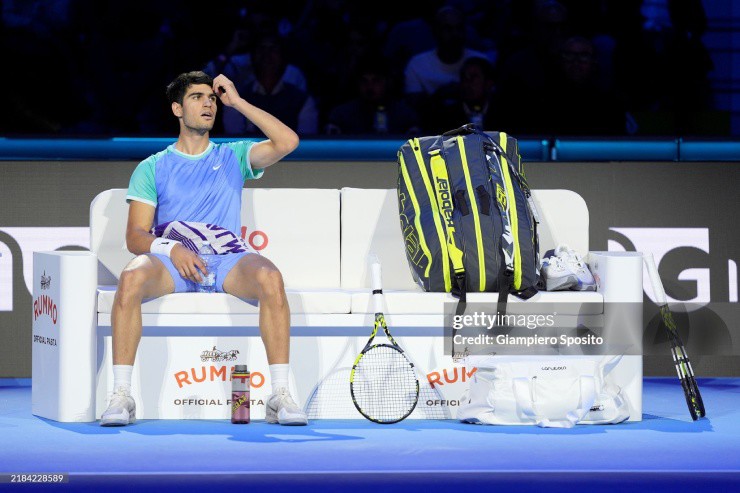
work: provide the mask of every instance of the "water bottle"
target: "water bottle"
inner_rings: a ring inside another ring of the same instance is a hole
[[[232,370],[231,380],[232,378],[231,418],[231,422],[235,424],[248,424],[250,421],[250,374],[246,365],[235,365]]]
[[[384,106],[378,106],[375,113],[374,128],[375,133],[384,134],[388,132],[388,128],[387,115],[386,110]]]
[[[215,293],[216,289],[216,274],[215,270],[216,266],[216,256],[215,251],[208,241],[203,241],[198,251],[199,256],[205,264],[208,274],[204,275],[201,271],[201,281],[197,286],[197,292],[208,293]]]

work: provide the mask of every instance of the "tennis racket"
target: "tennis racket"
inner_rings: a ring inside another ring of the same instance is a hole
[[[383,312],[383,299],[381,277],[381,266],[376,256],[371,258],[373,297],[375,319],[373,331],[364,348],[355,360],[350,375],[350,389],[354,406],[368,420],[382,424],[389,424],[398,422],[410,415],[417,405],[420,391],[419,383],[414,366],[393,338],[386,324]],[[382,328],[388,341],[379,343],[374,341],[380,328]]]
[[[703,402],[688,355],[679,334],[671,312],[668,306],[666,295],[652,253],[643,253],[643,257],[652,286],[655,299],[660,311],[661,322],[667,332],[671,345],[671,351],[678,375],[684,391],[686,401],[693,420],[706,416]]]

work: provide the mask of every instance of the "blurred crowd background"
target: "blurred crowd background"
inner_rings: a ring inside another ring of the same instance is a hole
[[[90,0],[2,0],[3,92],[6,96],[0,133],[12,136],[166,136],[176,133],[178,127],[165,98],[165,87],[178,73],[201,69],[214,76],[222,72],[234,81],[242,97],[279,117],[303,136],[395,136],[435,134],[470,122],[516,135],[643,136],[731,135],[730,110],[719,107],[709,79],[717,65],[703,40],[709,23],[702,0],[472,0],[381,3],[344,0],[221,1],[131,0],[113,2]],[[235,111],[222,110],[213,136],[260,135],[258,130]]]

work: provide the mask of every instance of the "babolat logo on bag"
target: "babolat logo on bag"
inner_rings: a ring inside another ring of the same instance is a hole
[[[451,197],[449,187],[449,183],[446,179],[436,178],[437,188],[437,193],[441,200],[440,207],[443,211],[447,225],[454,227],[454,223],[452,223],[452,214],[453,210]]]
[[[462,302],[465,292],[493,292],[501,290],[526,298],[536,293],[535,286],[539,278],[537,222],[528,202],[530,191],[524,175],[516,139],[502,132],[482,132],[470,124],[442,135],[411,138],[398,151],[398,198],[401,228],[406,242],[407,259],[415,281],[426,291],[459,293]]]

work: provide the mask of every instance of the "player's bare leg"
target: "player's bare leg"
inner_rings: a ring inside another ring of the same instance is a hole
[[[273,393],[266,402],[266,420],[270,423],[279,423],[285,425],[307,425],[307,416],[295,403],[288,392],[288,369],[290,342],[290,311],[281,273],[271,261],[257,254],[251,254],[243,257],[227,275],[223,284],[224,291],[243,299],[258,299],[260,311],[259,318],[261,336],[264,343],[271,374]]]
[[[101,426],[122,426],[132,423],[136,420],[136,405],[131,395],[130,378],[142,331],[141,302],[146,298],[156,298],[174,291],[174,283],[167,269],[160,260],[148,255],[140,255],[133,259],[121,273],[113,305],[112,314],[114,388],[108,407],[101,417]]]
[[[259,319],[260,331],[267,355],[268,364],[287,364],[289,360],[290,330],[290,312],[281,273],[270,260],[259,255],[254,254],[243,257],[228,274],[223,283],[224,291],[243,299],[257,299],[259,303]]]
[[[140,255],[133,259],[124,269],[121,274],[115,296],[112,311],[113,359],[113,365],[133,365],[137,349],[141,338],[142,326],[141,304],[144,298],[155,298],[174,292],[174,283],[166,267],[157,258],[146,255]]]

